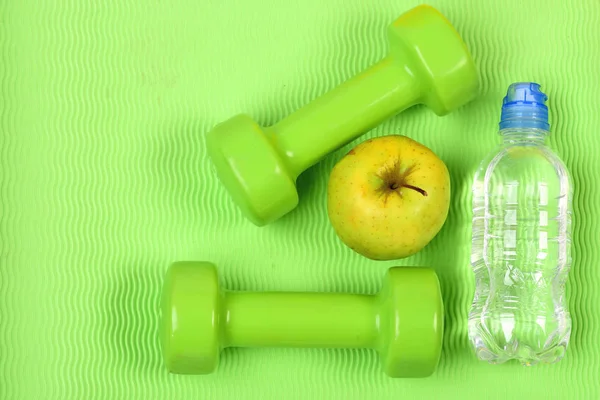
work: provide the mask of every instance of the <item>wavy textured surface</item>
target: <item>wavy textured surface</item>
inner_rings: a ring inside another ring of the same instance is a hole
[[[382,124],[365,137],[401,132],[429,146],[446,162],[451,172],[453,198],[447,225],[426,249],[405,261],[377,263],[355,255],[338,241],[327,220],[325,199],[328,174],[337,160],[362,138],[327,158],[299,177],[300,206],[270,227],[257,228],[246,222],[214,178],[201,135],[217,123],[238,112],[247,112],[268,126],[379,59],[386,52],[385,26],[416,3],[411,1],[316,1],[295,2],[230,0],[225,2],[108,0],[103,2],[25,0],[0,3],[0,399],[157,398],[366,398],[600,398],[600,268],[596,267],[600,246],[600,191],[596,185],[600,162],[600,121],[597,99],[600,29],[600,4],[596,1],[431,1],[457,25],[479,65],[483,90],[477,101],[441,119],[420,106]],[[567,291],[574,329],[566,358],[558,364],[527,369],[516,365],[491,366],[475,361],[467,340],[466,321],[475,283],[469,265],[471,180],[477,163],[497,142],[496,131],[500,102],[508,84],[520,80],[539,80],[550,97],[553,132],[551,144],[565,160],[575,181],[573,260]],[[158,339],[158,303],[163,275],[170,262],[183,259],[210,260],[219,266],[224,285],[234,289],[376,292],[386,269],[394,264],[435,266],[441,280],[446,308],[446,332],[441,363],[434,377],[422,380],[391,380],[381,372],[377,355],[367,350],[227,349],[217,374],[200,377],[167,375],[161,363]]]

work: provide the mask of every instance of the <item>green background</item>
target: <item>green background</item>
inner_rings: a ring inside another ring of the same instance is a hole
[[[431,1],[458,28],[474,55],[482,81],[481,95],[474,102],[443,118],[418,106],[387,122],[329,157],[299,177],[300,206],[275,224],[258,229],[245,220],[214,177],[205,150],[203,134],[219,122],[239,112],[248,112],[264,125],[271,124],[380,59],[386,52],[385,27],[417,1],[306,0],[301,2],[269,1],[4,0],[0,1],[0,398],[88,399],[139,398],[470,398],[595,399],[600,397],[600,249],[599,133],[600,3],[596,0]],[[566,358],[558,364],[528,368],[515,365],[490,366],[476,360],[468,345],[466,323],[474,286],[470,264],[470,186],[476,164],[499,140],[496,134],[502,96],[511,81],[536,80],[549,95],[554,134],[549,141],[565,161],[574,178],[573,264],[568,283],[568,299],[573,318],[573,332]],[[443,355],[435,376],[419,380],[390,379],[382,373],[376,353],[362,350],[227,349],[217,373],[206,376],[176,376],[167,374],[161,362],[158,337],[160,285],[169,262],[186,259],[216,262],[224,285],[233,289],[377,292],[386,269],[395,265],[432,266],[440,276],[447,313]],[[405,134],[433,149],[449,166],[453,188],[451,211],[442,232],[420,253],[402,261],[374,262],[356,255],[337,240],[326,216],[326,184],[332,167],[350,147],[367,138],[392,133]]]

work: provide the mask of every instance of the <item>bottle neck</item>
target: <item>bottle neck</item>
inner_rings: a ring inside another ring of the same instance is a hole
[[[529,128],[509,128],[507,129],[501,129],[498,133],[502,136],[504,144],[516,144],[520,143],[525,144],[537,144],[544,145],[547,137],[549,136],[549,131],[541,129]]]

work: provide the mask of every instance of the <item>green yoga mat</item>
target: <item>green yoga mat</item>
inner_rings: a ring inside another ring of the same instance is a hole
[[[245,220],[212,173],[202,135],[218,122],[243,111],[268,126],[378,60],[386,51],[385,27],[398,16],[419,3],[412,1],[307,0],[302,2],[246,0],[220,1],[94,1],[4,0],[0,5],[0,399],[303,398],[600,399],[600,253],[599,127],[600,3],[596,0],[431,1],[460,30],[480,69],[482,92],[474,102],[443,118],[422,107],[414,108],[386,122],[307,171],[299,178],[300,207],[277,222],[259,229]],[[549,142],[565,161],[574,178],[573,263],[567,290],[574,328],[566,358],[558,364],[527,368],[512,364],[491,366],[476,360],[467,341],[467,316],[475,284],[470,267],[470,187],[476,164],[500,140],[496,133],[502,97],[511,81],[536,80],[549,96],[553,134]],[[160,288],[169,263],[177,260],[205,260],[217,263],[224,286],[232,289],[340,291],[371,293],[378,291],[386,269],[395,265],[432,266],[440,277],[446,310],[444,348],[438,371],[429,379],[389,379],[381,370],[377,354],[368,350],[290,349],[227,349],[217,373],[205,376],[168,375],[161,361],[158,333]],[[420,254],[395,262],[373,262],[355,254],[337,239],[326,215],[326,184],[332,167],[346,151],[364,139],[391,133],[405,134],[431,148],[448,164],[454,191],[448,221],[438,236]]]

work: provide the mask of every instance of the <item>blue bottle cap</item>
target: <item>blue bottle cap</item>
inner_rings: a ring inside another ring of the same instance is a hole
[[[539,84],[531,82],[519,82],[510,85],[503,100],[501,119],[499,124],[500,130],[510,128],[514,129],[525,128],[531,128],[540,129],[548,131],[550,127],[548,120],[548,109],[545,103],[547,100],[547,95],[542,92]]]

